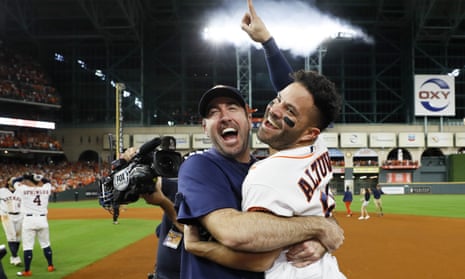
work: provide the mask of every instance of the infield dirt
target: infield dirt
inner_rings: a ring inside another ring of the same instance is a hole
[[[347,277],[359,279],[426,278],[456,279],[462,278],[465,270],[465,219],[411,216],[403,215],[385,215],[381,217],[373,216],[368,220],[358,220],[356,215],[349,217],[340,212],[336,212],[336,218],[344,229],[345,233],[345,241],[342,247],[334,253],[338,260],[340,268]],[[66,277],[66,279],[90,278],[109,279],[121,278],[130,279],[146,279],[148,273],[152,271],[156,257],[157,237],[150,235],[129,246]],[[50,209],[49,219],[82,219],[84,215],[88,218],[109,218],[109,226],[112,225],[108,213],[100,209]],[[159,208],[131,208],[121,214],[120,221],[129,218],[160,220],[162,212]]]

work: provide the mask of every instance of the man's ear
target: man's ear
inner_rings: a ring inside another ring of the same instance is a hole
[[[248,115],[249,128],[251,128],[253,125],[253,121],[252,123],[253,118],[251,113],[246,114]]]
[[[303,141],[315,141],[320,133],[320,130],[317,128],[312,127],[312,128],[307,129],[301,139]]]
[[[206,120],[204,117],[202,120],[202,126],[204,133],[208,136],[206,125]]]

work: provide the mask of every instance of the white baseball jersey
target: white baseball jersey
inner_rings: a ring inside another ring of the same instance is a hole
[[[29,186],[20,182],[14,184],[16,190],[21,197],[22,201],[22,210],[24,214],[45,215],[48,213],[48,207],[49,197],[52,192],[52,186],[50,183],[46,183],[41,186]]]
[[[8,242],[15,242],[20,241],[21,235],[22,220],[21,207],[21,199],[16,192],[12,192],[6,187],[2,187],[0,190],[0,208],[2,223],[5,233]]]
[[[0,189],[0,211],[2,215],[5,215],[9,213],[20,213],[21,199],[15,192],[11,192],[7,187],[3,187],[1,188]]]
[[[46,183],[41,186],[29,186],[20,182],[16,182],[14,186],[22,201],[21,206],[24,218],[22,228],[23,250],[32,250],[34,246],[34,242],[36,235],[42,249],[43,248],[50,246],[49,231],[49,227],[47,218],[49,197],[52,192],[52,186],[50,183]]]
[[[305,215],[330,216],[335,204],[334,198],[330,193],[328,184],[332,177],[332,169],[331,162],[327,148],[321,139],[317,139],[313,145],[278,152],[263,160],[259,161],[253,165],[244,181],[242,191],[243,196],[242,207],[243,211],[267,211],[280,216],[301,216]],[[298,278],[329,278],[333,279],[346,278],[339,270],[336,259],[328,253],[319,261],[304,268],[297,268],[287,261],[285,255],[287,251],[283,251],[274,264],[265,274],[267,279]]]

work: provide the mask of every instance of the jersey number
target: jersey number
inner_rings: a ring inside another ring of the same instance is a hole
[[[38,195],[34,198],[33,202],[37,204],[37,206],[41,206],[41,202],[40,195]]]

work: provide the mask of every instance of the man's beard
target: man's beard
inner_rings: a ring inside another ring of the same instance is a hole
[[[275,133],[271,134],[264,132],[264,130],[261,126],[257,132],[257,136],[260,141],[267,144],[274,149],[279,150],[281,150],[289,148],[294,144],[294,141],[289,140],[295,137],[291,135],[290,131],[279,130],[279,133]]]

